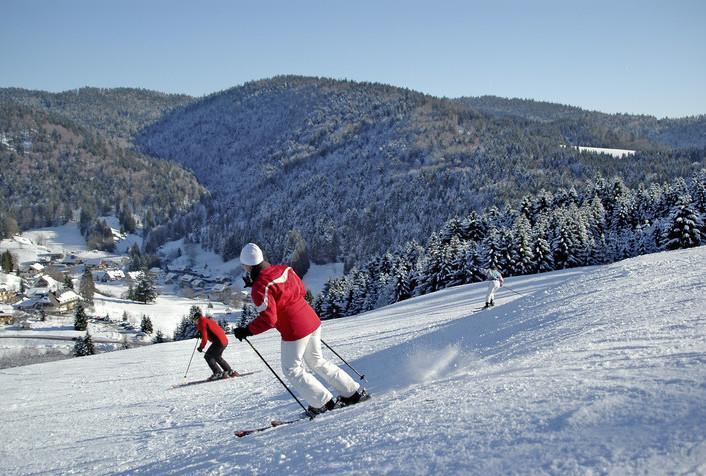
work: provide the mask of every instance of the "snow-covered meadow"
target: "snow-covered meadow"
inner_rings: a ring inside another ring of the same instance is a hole
[[[367,377],[373,400],[306,421],[237,439],[232,432],[298,414],[298,407],[246,343],[232,342],[224,355],[237,370],[257,372],[242,378],[180,388],[194,341],[171,343],[0,371],[0,386],[5,407],[0,417],[0,474],[512,474],[706,474],[706,274],[706,247],[639,257],[603,267],[578,269],[508,279],[494,309],[473,313],[483,302],[486,285],[481,283],[443,290],[355,317],[325,322],[323,338]],[[278,371],[279,340],[275,331],[250,339]],[[204,378],[208,373],[204,361],[196,356],[188,379]]]

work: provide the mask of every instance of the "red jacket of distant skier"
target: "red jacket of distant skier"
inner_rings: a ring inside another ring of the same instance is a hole
[[[304,298],[306,291],[304,284],[291,267],[283,265],[273,265],[261,271],[252,285],[252,299],[259,315],[247,328],[254,334],[258,334],[274,327],[280,332],[283,341],[294,341],[302,338],[312,333],[320,326],[321,322],[317,314]]]
[[[227,346],[228,342],[228,339],[224,331],[215,320],[202,316],[198,318],[197,329],[201,337],[200,347],[204,347],[207,341],[216,342],[223,346]]]

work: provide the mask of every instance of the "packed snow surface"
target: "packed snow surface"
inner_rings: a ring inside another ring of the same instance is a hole
[[[494,309],[473,313],[483,302],[486,283],[451,288],[358,316],[324,323],[323,338],[368,378],[371,401],[240,439],[233,437],[233,430],[262,426],[274,418],[289,418],[300,413],[297,405],[246,343],[232,342],[224,355],[237,370],[257,372],[241,378],[179,388],[196,341],[176,342],[0,371],[0,395],[4,404],[0,417],[0,474],[634,474],[705,474],[706,466],[706,247],[639,257],[611,265],[507,279]],[[279,339],[275,330],[250,339],[275,369],[279,371]],[[202,357],[196,355],[187,380],[202,379],[209,373]]]

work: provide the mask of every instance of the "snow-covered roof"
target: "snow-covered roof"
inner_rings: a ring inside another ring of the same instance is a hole
[[[142,271],[131,271],[133,272],[128,272],[127,274],[130,279],[135,280],[135,281],[140,279],[143,273]]]
[[[214,286],[213,285],[212,291],[215,292],[223,292],[228,286],[225,284],[218,284]]]
[[[19,291],[21,286],[21,278],[15,275],[3,273],[0,273],[0,288],[5,287],[9,291]]]
[[[44,270],[45,267],[42,264],[38,263],[33,263],[33,264],[29,266],[29,268],[35,271],[40,271]]]
[[[59,304],[64,304],[72,302],[78,300],[82,300],[81,296],[71,290],[67,290],[60,294],[55,296]]]
[[[62,286],[58,281],[47,275],[42,275],[36,284],[36,287],[42,287],[47,288],[52,291],[58,290]]]
[[[106,270],[105,273],[108,278],[112,280],[117,280],[126,278],[125,277],[125,273],[121,270]]]

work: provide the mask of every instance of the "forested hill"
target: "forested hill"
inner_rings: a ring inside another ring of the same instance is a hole
[[[105,88],[86,87],[58,93],[15,88],[0,88],[0,103],[18,104],[60,115],[87,129],[97,129],[106,136],[128,140],[138,130],[159,118],[163,113],[193,101],[191,96],[164,93],[142,89],[126,88]]]
[[[244,242],[254,239],[264,245],[274,260],[284,257],[292,245],[288,231],[295,230],[303,236],[315,261],[347,260],[348,265],[414,239],[423,241],[449,218],[472,210],[519,200],[526,193],[581,184],[598,174],[622,177],[628,185],[689,175],[703,166],[703,149],[672,153],[649,140],[646,147],[627,162],[559,147],[568,141],[559,126],[521,117],[498,117],[454,100],[441,99],[385,85],[293,76],[284,76],[250,83],[212,95],[167,114],[136,137],[136,141],[146,153],[186,165],[212,193],[207,225],[193,237],[229,257],[235,256]],[[580,145],[619,145],[585,143]]]
[[[22,229],[60,224],[70,219],[75,211],[82,210],[82,226],[91,226],[97,216],[121,212],[150,227],[164,222],[179,211],[185,211],[206,192],[192,175],[177,165],[153,159],[119,146],[95,132],[78,126],[67,118],[20,105],[0,103],[0,162],[2,169],[0,176],[0,239]]]
[[[674,119],[659,119],[648,115],[610,114],[594,111],[589,111],[576,107],[546,102],[515,98],[509,99],[492,96],[458,98],[455,102],[497,117],[515,117],[544,123],[555,127],[569,144],[602,147],[633,149],[706,147],[706,115]]]

